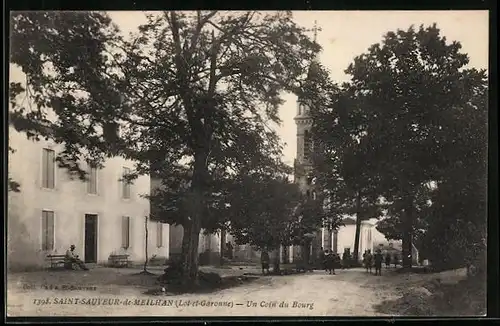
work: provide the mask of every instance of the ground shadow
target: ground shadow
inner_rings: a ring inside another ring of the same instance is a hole
[[[178,283],[159,284],[158,283],[153,287],[143,292],[143,294],[150,295],[163,295],[194,294],[192,293],[201,294],[205,294],[212,293],[231,288],[242,286],[256,281],[260,278],[255,276],[241,275],[243,276],[229,276],[221,277],[219,281],[215,282],[209,282],[201,280],[195,285],[186,286]]]
[[[483,278],[469,278],[454,284],[445,284],[438,282],[430,282],[423,285],[403,289],[399,298],[391,300],[386,300],[374,306],[375,311],[380,313],[401,316],[483,316],[486,312],[486,284]]]

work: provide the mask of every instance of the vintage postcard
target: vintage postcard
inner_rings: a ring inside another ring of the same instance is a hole
[[[7,316],[226,316],[483,316],[486,312],[486,216],[489,16],[487,11],[221,11],[158,12],[120,11],[96,12],[33,11],[10,13],[9,126],[7,262]]]

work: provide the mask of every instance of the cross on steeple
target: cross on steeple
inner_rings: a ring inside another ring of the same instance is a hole
[[[314,27],[311,29],[306,29],[306,31],[310,31],[314,32],[313,37],[314,35],[314,42],[316,42],[317,34],[318,31],[322,31],[322,28],[317,26],[317,20],[315,20],[314,23]]]

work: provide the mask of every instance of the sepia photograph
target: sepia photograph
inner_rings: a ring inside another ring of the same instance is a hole
[[[438,317],[486,316],[489,11],[10,11],[8,94],[8,181],[6,235],[6,312],[8,317],[323,317]]]

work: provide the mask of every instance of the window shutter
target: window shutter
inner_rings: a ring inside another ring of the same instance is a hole
[[[42,250],[46,251],[53,250],[54,248],[54,212],[48,211],[42,211]]]
[[[48,150],[48,163],[47,161],[48,169],[48,188],[54,188],[55,184],[55,179],[54,181],[55,173],[55,152],[52,150]]]
[[[157,247],[162,247],[163,245],[163,227],[162,223],[158,222],[157,223]]]
[[[47,217],[48,233],[47,250],[53,250],[54,248],[54,212],[47,212]]]
[[[89,172],[88,189],[88,193],[93,194],[97,194],[97,168],[93,167],[90,167]]]
[[[42,154],[42,187],[47,188],[48,188],[48,153],[47,149],[43,149]],[[43,211],[42,216],[45,216],[45,212],[44,213]],[[42,230],[46,230],[45,226]],[[45,220],[45,217],[42,218]]]
[[[129,248],[130,244],[130,217],[126,216],[123,216],[122,219],[122,248],[127,249]]]
[[[46,211],[42,211],[42,250],[47,250],[47,242],[48,236],[47,238],[48,233],[47,220],[47,213]]]

